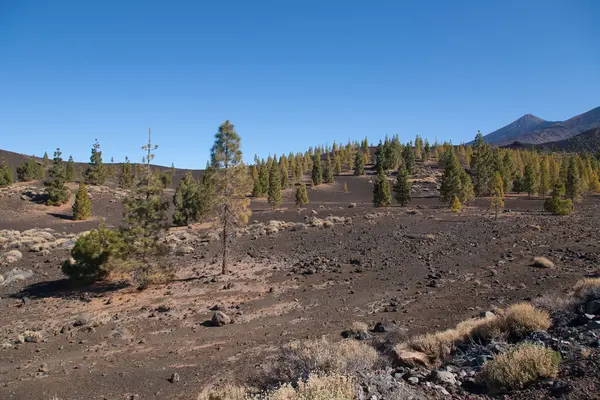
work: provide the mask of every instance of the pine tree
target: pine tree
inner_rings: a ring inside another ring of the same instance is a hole
[[[415,161],[415,153],[411,145],[409,144],[408,144],[404,147],[403,152],[403,159],[405,163],[406,170],[409,175],[412,175],[414,171]]]
[[[269,170],[267,165],[263,160],[261,163],[259,171],[259,179],[258,177],[259,183],[258,187],[260,190],[259,195],[256,197],[261,197],[266,196],[264,195],[268,193],[269,185]]]
[[[61,157],[62,153],[58,147],[54,154],[53,164],[49,172],[50,179],[44,183],[46,187],[46,191],[48,198],[47,205],[59,206],[67,202],[70,196],[70,191],[65,185],[66,179],[65,174],[66,176],[63,159]]]
[[[462,205],[458,197],[459,196],[454,196],[450,204],[450,210],[456,213],[460,212],[462,208]]]
[[[579,171],[577,167],[576,156],[571,156],[568,161],[568,166],[565,187],[565,191],[566,197],[570,199],[574,202],[580,198],[582,193],[581,182]]]
[[[92,149],[89,166],[85,173],[86,178],[86,182],[92,185],[101,185],[105,182],[107,173],[106,168],[102,161],[102,153],[100,150],[100,145],[96,139]]]
[[[333,183],[334,181],[334,167],[331,159],[329,153],[327,155],[325,170],[324,175],[324,183]]]
[[[528,162],[525,167],[523,179],[523,190],[527,192],[529,196],[536,191],[537,183],[536,175],[535,174],[535,170],[531,162]]]
[[[386,163],[385,156],[385,150],[381,141],[380,141],[378,145],[377,149],[375,152],[376,161],[375,164],[375,168],[378,172],[379,170],[380,169],[385,170]]]
[[[36,179],[42,179],[42,172],[43,166],[39,165],[32,157],[22,161],[17,168],[17,176],[20,181],[25,182],[30,181]]]
[[[13,182],[13,174],[11,169],[8,165],[5,160],[1,160],[0,163],[0,187],[5,187],[11,185]]]
[[[141,148],[147,152],[145,158],[146,164],[138,175],[135,188],[129,196],[125,198],[123,203],[124,207],[123,219],[127,226],[121,231],[127,248],[126,253],[129,265],[133,272],[133,279],[141,288],[154,281],[169,280],[174,276],[170,266],[162,257],[167,253],[168,249],[165,243],[161,240],[168,226],[167,219],[168,202],[162,200],[163,188],[156,175],[151,170],[150,163],[158,146],[151,143],[151,133],[149,128],[148,133],[148,142]]]
[[[277,163],[273,162],[271,168],[269,176],[268,202],[274,209],[280,206],[282,202],[281,183],[280,169]]]
[[[83,181],[81,181],[79,186],[72,209],[73,213],[73,220],[86,220],[90,217],[91,213],[91,202],[88,193],[87,188]]]
[[[134,175],[131,164],[127,156],[126,155],[124,163],[121,164],[121,170],[119,176],[119,187],[126,189],[130,189],[133,187],[134,179]]]
[[[404,165],[401,165],[400,169],[398,172],[396,183],[394,187],[395,197],[399,204],[403,206],[410,201],[411,197],[410,196],[411,184],[408,179],[408,174]]]
[[[49,159],[48,154],[46,151],[43,156],[42,163],[44,167],[47,167],[50,163]]]
[[[444,171],[442,177],[440,192],[440,199],[442,202],[449,203],[453,201],[454,197],[460,196],[461,188],[461,167],[451,147],[448,147],[443,157],[444,159]]]
[[[70,156],[66,166],[65,176],[66,180],[66,182],[74,182],[76,178],[76,170],[74,161],[72,156]]]
[[[570,215],[573,211],[573,202],[571,199],[567,199],[563,200],[561,197],[564,192],[564,186],[560,183],[556,183],[553,189],[551,194],[551,198],[547,198],[544,203],[544,210],[552,213],[558,215]]]
[[[382,167],[378,169],[377,177],[374,185],[373,194],[373,203],[375,207],[386,207],[391,205],[391,195],[390,184],[388,180]]]
[[[253,182],[255,182],[258,180],[259,172],[256,162],[252,167],[251,175],[252,177]]]
[[[281,189],[287,189],[289,186],[289,180],[288,163],[287,159],[285,155],[281,155],[279,166],[280,170],[280,176],[281,182],[280,180]]]
[[[462,168],[460,168],[460,177],[461,187],[458,196],[462,204],[466,204],[471,201],[475,198],[474,189],[470,175]]]
[[[355,155],[354,168],[354,175],[357,176],[361,176],[365,174],[364,163],[364,159],[363,155],[360,150],[357,150]]]
[[[246,224],[251,213],[250,202],[246,197],[251,187],[251,182],[242,159],[242,152],[240,148],[240,138],[230,121],[225,121],[219,128],[215,136],[215,142],[211,150],[211,156],[212,166],[215,170],[214,179],[214,195],[212,195],[212,202],[219,217],[218,221],[221,232],[222,248],[223,253],[222,264],[222,273],[227,274],[228,270],[227,259],[229,243],[235,238],[235,228]]]
[[[424,154],[423,159],[425,162],[428,161],[428,160],[430,156],[431,148],[430,144],[426,138],[424,148]]]
[[[523,189],[523,182],[524,178],[519,174],[518,174],[514,177],[513,184],[513,190],[518,194],[520,194]]]
[[[335,174],[340,175],[342,172],[342,158],[340,154],[338,152],[335,156],[334,154],[334,168]]]
[[[515,167],[511,155],[510,151],[506,151],[503,158],[502,162],[503,166],[503,173],[502,177],[504,185],[504,192],[509,193],[512,188],[515,175]]]
[[[321,154],[317,152],[313,158],[312,177],[312,182],[313,186],[317,186],[321,184],[323,181],[323,175],[321,165]]]
[[[500,208],[501,210],[504,206],[504,183],[501,174],[498,172],[495,173],[494,183],[492,189],[492,195],[490,208],[495,212],[495,218],[497,219]]]
[[[545,197],[550,189],[550,166],[548,156],[543,157],[540,163],[540,179],[538,188],[537,192],[539,196]]]
[[[202,204],[202,200],[200,190],[200,186],[194,178],[189,170],[184,177],[180,181],[173,197],[173,202],[175,207],[175,211],[173,217],[173,224],[177,226],[185,226],[199,221],[203,211]]]
[[[303,169],[303,161],[301,157],[299,156],[298,155],[295,165],[295,178],[296,176],[295,182],[299,182],[302,180],[304,172]]]
[[[300,184],[297,188],[295,196],[295,200],[296,204],[300,209],[303,205],[308,203],[308,193],[305,184]]]
[[[474,189],[476,196],[484,196],[490,193],[493,176],[493,163],[491,150],[489,145],[484,142],[483,136],[479,130],[473,146],[473,154],[471,160],[471,172],[473,180]]]

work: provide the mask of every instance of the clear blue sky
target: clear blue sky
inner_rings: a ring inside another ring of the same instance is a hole
[[[367,137],[374,141],[397,132],[405,142],[417,135],[458,143],[471,140],[478,129],[487,134],[528,112],[549,120],[565,119],[600,105],[600,0],[445,1],[335,1],[331,0],[215,1],[57,1],[0,0],[0,148],[38,156],[59,146],[67,157],[70,153],[79,161],[87,161],[94,138],[99,139],[106,159],[141,158],[147,127],[152,127],[155,141],[160,144],[155,162],[185,168],[204,168],[218,124],[229,118],[241,136],[245,160],[252,160],[253,155],[305,150],[309,145]]]

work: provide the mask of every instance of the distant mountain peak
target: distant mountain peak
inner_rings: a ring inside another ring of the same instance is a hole
[[[532,114],[525,114],[520,118],[521,120],[525,119],[526,120],[530,120],[544,122],[545,120],[536,116]]]

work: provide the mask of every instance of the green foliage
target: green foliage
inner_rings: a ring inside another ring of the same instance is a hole
[[[396,183],[394,186],[395,197],[399,204],[403,206],[411,200],[410,196],[411,184],[408,179],[408,173],[404,165],[400,165],[402,166],[398,172]]]
[[[524,178],[519,174],[517,174],[514,179],[513,182],[513,190],[518,193],[522,193],[520,192],[523,191],[523,180]]]
[[[91,213],[91,201],[88,194],[87,188],[84,182],[80,182],[79,188],[76,194],[75,200],[72,208],[73,214],[73,219],[78,220],[86,220],[90,217]]]
[[[582,187],[580,175],[575,156],[571,156],[569,159],[565,187],[566,193],[565,191],[566,196],[574,202],[580,198],[582,193]]]
[[[364,159],[363,155],[361,151],[357,150],[355,155],[354,166],[354,175],[357,176],[361,176],[365,174],[364,163]]]
[[[504,183],[501,174],[498,172],[495,173],[494,183],[492,189],[492,195],[490,207],[495,213],[496,219],[499,212],[504,206]]]
[[[268,192],[269,186],[269,170],[264,160],[260,165],[258,178],[259,179],[255,180],[253,189],[252,193],[254,197],[263,197]]]
[[[71,252],[71,256],[74,262],[70,261],[65,261],[62,266],[62,272],[72,280],[82,282],[92,282],[104,279],[113,271],[121,265],[121,258],[125,251],[125,247],[123,239],[119,232],[112,231],[107,229],[102,225],[99,229],[91,231],[87,234],[80,236]]]
[[[126,189],[132,189],[134,182],[134,174],[132,166],[127,156],[125,158],[125,162],[121,164],[121,168],[119,176],[119,187]]]
[[[477,196],[484,196],[490,193],[494,174],[493,167],[494,166],[492,153],[489,145],[484,142],[482,133],[478,131],[473,148],[473,154],[471,160],[471,174],[473,179],[474,191]]]
[[[72,156],[70,156],[66,166],[65,176],[66,182],[74,182],[76,178],[76,173],[75,164]]]
[[[173,202],[175,207],[175,211],[173,217],[173,223],[177,226],[185,226],[191,223],[199,221],[203,213],[203,205],[201,193],[201,187],[193,177],[191,172],[187,172],[184,178],[180,181],[173,197]]]
[[[470,175],[462,168],[460,168],[460,175],[461,187],[458,195],[461,203],[466,204],[471,201],[475,198],[474,189]]]
[[[87,184],[96,185],[101,185],[105,182],[107,173],[106,168],[102,161],[102,153],[100,150],[100,145],[96,139],[92,149],[89,166],[85,172],[85,176]]]
[[[460,196],[462,186],[461,185],[461,168],[457,158],[452,148],[448,147],[443,157],[444,161],[444,171],[442,177],[440,192],[440,200],[443,202],[448,203],[452,202],[455,197]]]
[[[50,163],[49,159],[48,154],[46,151],[43,156],[42,162],[43,166],[48,166]]]
[[[13,174],[11,169],[8,165],[5,160],[1,160],[0,163],[0,187],[10,186],[13,182]]]
[[[380,169],[385,170],[386,165],[387,165],[385,157],[385,151],[382,142],[380,141],[378,145],[377,149],[375,152],[376,161],[375,162],[375,168],[378,172]]]
[[[289,174],[288,163],[287,159],[285,155],[282,155],[280,159],[279,163],[281,182],[281,189],[285,189],[289,187]]]
[[[163,189],[167,188],[171,185],[172,181],[172,172],[170,171],[156,171],[157,177],[161,184]]]
[[[228,271],[227,260],[229,242],[234,239],[236,227],[247,224],[248,219],[251,214],[250,203],[246,196],[250,189],[251,185],[250,177],[242,160],[242,152],[240,148],[240,138],[230,121],[225,121],[219,128],[215,138],[215,142],[211,150],[212,166],[215,172],[211,179],[213,187],[210,196],[211,204],[218,215],[218,226],[220,227],[223,253],[222,266],[222,273],[226,275]]]
[[[529,196],[536,191],[537,183],[537,178],[533,164],[530,162],[528,162],[525,167],[523,179],[523,186],[522,190],[527,192]]]
[[[147,153],[145,171],[141,171],[135,188],[129,196],[124,199],[124,210],[123,219],[126,225],[122,230],[123,237],[127,248],[127,259],[133,273],[133,280],[143,287],[158,275],[165,279],[169,279],[173,276],[169,265],[160,257],[167,253],[167,245],[161,240],[168,226],[166,213],[169,207],[168,203],[162,200],[163,189],[155,174],[150,170],[150,162],[154,156],[153,151],[158,147],[152,145],[149,132],[148,144],[142,147]]]
[[[454,197],[451,202],[450,207],[451,211],[455,212],[456,213],[460,212],[462,208],[462,205],[458,197],[459,196],[454,196]]]
[[[373,203],[375,207],[386,207],[391,205],[391,198],[392,200],[390,184],[384,172],[383,168],[379,168],[373,191]]]
[[[312,182],[314,186],[317,186],[323,183],[323,175],[321,165],[321,154],[317,152],[313,158],[312,176]]]
[[[273,162],[270,170],[269,179],[268,202],[274,209],[280,206],[282,202],[281,183],[280,169],[277,163]]]
[[[58,206],[67,202],[70,196],[70,190],[65,186],[66,178],[66,174],[63,161],[61,157],[62,153],[58,147],[54,154],[52,166],[48,173],[50,179],[44,183],[46,187],[46,192],[48,197],[47,201],[47,205]]]
[[[335,174],[340,175],[342,172],[342,158],[340,154],[338,153],[337,152],[334,156],[334,170]]]
[[[328,152],[327,156],[324,175],[324,183],[333,183],[334,181],[334,166],[330,157],[329,153]]]
[[[413,174],[414,170],[415,162],[415,153],[413,148],[410,144],[406,144],[408,145],[404,146],[403,153],[403,158],[407,172],[409,175]]]
[[[28,158],[27,160],[23,160],[17,167],[17,176],[20,181],[25,182],[30,181],[36,179],[42,179],[42,171],[43,167],[36,162],[33,158]]]
[[[308,193],[305,184],[301,184],[297,187],[295,197],[296,206],[297,204],[299,208],[300,207],[301,207],[309,202],[308,197]]]
[[[547,156],[542,158],[540,162],[540,177],[539,184],[537,190],[538,195],[543,197],[547,195],[547,194],[550,189],[550,164]]]
[[[544,210],[552,213],[558,215],[570,215],[573,211],[573,203],[571,199],[567,199],[563,200],[561,196],[565,191],[563,186],[559,183],[555,185],[555,186],[551,194],[551,198],[546,199],[544,203]]]

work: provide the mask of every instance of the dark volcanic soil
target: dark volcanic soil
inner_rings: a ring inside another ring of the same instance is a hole
[[[587,197],[573,216],[555,217],[540,212],[543,200],[514,195],[506,200],[507,211],[496,220],[488,213],[489,200],[479,199],[457,216],[440,207],[438,200],[424,193],[405,208],[374,209],[370,204],[372,187],[367,178],[337,177],[336,184],[309,190],[310,207],[299,212],[293,207],[291,189],[281,211],[273,211],[261,200],[253,202],[254,214],[250,221],[280,220],[302,224],[315,217],[324,219],[330,215],[350,218],[327,227],[310,227],[303,230],[284,229],[271,235],[245,234],[238,239],[232,253],[232,275],[219,277],[219,245],[204,240],[202,227],[174,229],[182,239],[174,239],[175,249],[188,244],[193,250],[175,251],[172,258],[181,268],[177,282],[141,291],[117,285],[76,288],[67,286],[60,271],[60,263],[68,257],[68,250],[60,247],[48,252],[23,252],[23,259],[0,269],[3,274],[13,268],[32,269],[33,277],[0,288],[0,399],[127,399],[136,394],[142,399],[194,399],[204,385],[226,379],[244,381],[275,352],[278,346],[292,340],[330,335],[335,338],[355,320],[371,325],[382,320],[411,334],[442,329],[489,309],[546,294],[562,295],[577,279],[599,270],[599,197]],[[69,214],[68,207],[58,211],[11,196],[0,196],[0,229],[50,228],[59,232],[76,233],[93,228],[103,216],[109,225],[119,225],[120,207],[110,192],[94,194],[94,222],[78,223],[51,214]],[[216,328],[207,325],[215,304],[236,320],[234,324]],[[42,340],[15,345],[15,339],[25,331],[38,331]],[[552,269],[542,269],[530,266],[535,256],[546,256],[557,265]],[[172,384],[169,379],[176,371],[182,380]],[[347,181],[350,193],[343,193],[343,183]]]

